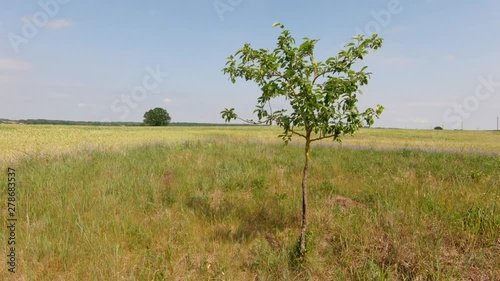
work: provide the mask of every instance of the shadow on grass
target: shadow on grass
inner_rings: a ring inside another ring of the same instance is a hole
[[[271,199],[262,200],[260,203],[248,198],[249,202],[233,199],[226,200],[218,206],[214,207],[208,196],[194,196],[187,202],[187,206],[193,209],[199,215],[203,216],[208,220],[221,226],[215,228],[212,239],[219,240],[243,242],[253,239],[261,234],[265,235],[277,231],[281,231],[286,228],[295,227],[299,221],[299,217],[295,214],[290,214],[279,204]]]

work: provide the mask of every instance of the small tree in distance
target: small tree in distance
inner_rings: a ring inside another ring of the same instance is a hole
[[[354,42],[345,45],[345,49],[340,51],[337,56],[328,58],[324,63],[315,60],[314,51],[317,40],[306,38],[300,46],[295,47],[295,40],[281,23],[276,23],[272,26],[283,29],[278,39],[277,47],[272,51],[265,49],[253,49],[248,42],[233,55],[229,56],[225,67],[222,71],[229,76],[233,84],[238,77],[255,82],[260,86],[262,93],[258,98],[255,112],[259,121],[240,119],[233,108],[226,108],[221,113],[223,119],[227,122],[238,119],[255,124],[270,124],[274,122],[284,130],[280,136],[287,144],[295,136],[305,139],[305,161],[302,177],[302,223],[299,244],[300,258],[306,255],[306,245],[308,197],[307,185],[310,157],[311,143],[324,139],[340,140],[343,135],[352,135],[365,125],[372,126],[374,119],[383,112],[383,107],[379,105],[375,108],[369,108],[361,113],[357,107],[359,88],[367,84],[371,73],[366,72],[366,66],[358,70],[353,70],[353,65],[358,61],[362,60],[369,51],[380,49],[383,40],[376,34],[367,38],[361,35],[353,37]],[[290,113],[283,109],[272,112],[270,105],[268,111],[266,105],[277,97],[283,97],[289,102],[292,109]]]
[[[144,114],[144,121],[143,121],[146,126],[166,126],[170,123],[171,119],[170,115],[168,113],[165,109],[161,108],[155,108],[148,111]]]

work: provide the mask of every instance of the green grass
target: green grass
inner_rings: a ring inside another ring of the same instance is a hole
[[[309,255],[303,267],[295,267],[292,258],[300,227],[300,184],[303,162],[301,146],[243,141],[248,131],[234,133],[229,129],[217,131],[219,135],[206,135],[198,141],[179,141],[174,144],[154,143],[121,149],[81,149],[75,152],[22,158],[11,164],[18,172],[18,235],[19,273],[15,275],[18,280],[313,280],[470,280],[500,280],[500,250],[499,246],[500,220],[498,187],[500,160],[498,154],[487,155],[431,152],[403,149],[395,150],[347,149],[336,146],[317,146],[313,147],[310,177],[310,212]],[[0,271],[0,280],[12,279],[3,265]],[[394,141],[404,143],[405,136],[395,136]],[[195,129],[182,135],[195,135],[200,132]],[[4,244],[6,231],[0,233]],[[376,134],[379,130],[359,134]],[[264,130],[261,136],[272,133]]]

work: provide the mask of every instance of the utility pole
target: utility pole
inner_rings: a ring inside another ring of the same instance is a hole
[[[500,129],[500,116],[497,116],[497,131],[499,131]]]

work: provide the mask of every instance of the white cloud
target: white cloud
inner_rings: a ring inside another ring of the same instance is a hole
[[[0,85],[2,85],[2,86],[6,84],[10,84],[8,83],[11,82],[11,78],[13,77],[2,75],[0,75]]]
[[[83,108],[87,106],[85,103],[79,103],[77,106],[81,108]]]
[[[166,104],[170,104],[172,102],[171,99],[167,98],[166,98],[162,101]]]
[[[0,56],[0,71],[5,71],[5,70],[9,71],[13,70],[18,71],[26,71],[31,70],[32,66],[30,63],[24,61],[8,58],[1,58]]]
[[[74,25],[73,23],[67,20],[63,19],[56,19],[58,20],[54,20],[47,23],[46,28],[51,29],[60,29],[73,27]]]
[[[450,54],[446,56],[443,58],[447,61],[455,61],[456,59],[456,57],[454,55]]]

